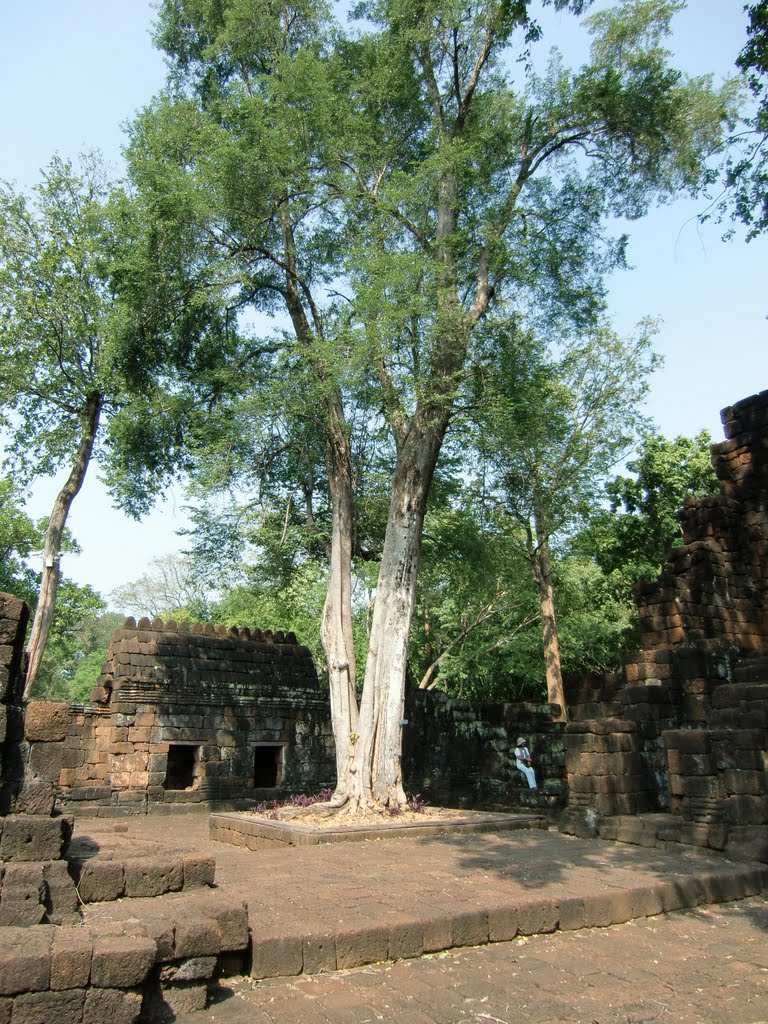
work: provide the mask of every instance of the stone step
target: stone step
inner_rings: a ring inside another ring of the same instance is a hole
[[[248,911],[244,901],[215,890],[202,889],[150,898],[133,898],[83,907],[81,921],[78,925],[0,928],[0,1019],[10,1019],[10,1014],[22,1020],[70,1020],[144,1022],[154,1024],[175,1019],[180,1014],[206,1008],[209,990],[221,975],[242,974],[248,967],[249,936]]]
[[[69,873],[75,884],[79,900],[84,904],[134,898],[143,898],[214,886],[215,858],[211,855],[189,852],[173,855],[160,853],[133,857],[120,857],[108,852],[103,856],[85,854],[74,840],[67,858]]]

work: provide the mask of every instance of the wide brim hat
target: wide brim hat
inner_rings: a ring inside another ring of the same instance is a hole
[[[519,744],[523,744],[526,742],[524,736],[523,738],[522,736],[517,738],[516,742],[519,746]]]

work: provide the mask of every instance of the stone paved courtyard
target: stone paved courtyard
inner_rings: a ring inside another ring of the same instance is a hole
[[[536,936],[483,947],[456,949],[418,959],[376,965],[327,975],[259,981],[244,979],[228,983],[221,1000],[206,1011],[179,1017],[179,1024],[375,1024],[632,1024],[764,1024],[768,1019],[768,902],[763,896],[643,919],[612,927]]]

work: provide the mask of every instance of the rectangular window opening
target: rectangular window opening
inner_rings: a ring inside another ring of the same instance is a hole
[[[168,750],[166,776],[163,787],[167,790],[186,790],[194,788],[198,781],[198,771],[200,746],[191,744],[170,744]]]
[[[283,744],[259,744],[254,749],[254,788],[276,788],[282,781]]]

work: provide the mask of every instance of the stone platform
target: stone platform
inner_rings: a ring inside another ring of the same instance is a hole
[[[75,820],[75,834],[88,839],[98,856],[157,855],[161,850],[215,857],[217,893],[233,895],[247,903],[251,935],[250,977],[260,978],[328,972],[386,960],[407,959],[454,948],[507,941],[523,936],[612,925],[675,910],[741,899],[768,888],[768,865],[733,863],[715,854],[675,847],[667,850],[564,835],[545,829],[365,841],[347,845],[290,846],[255,837],[253,849],[222,844],[209,838],[209,814],[133,817],[119,823],[101,818]],[[124,915],[135,918],[139,911],[134,900],[102,905],[102,913],[118,921]]]
[[[210,838],[217,842],[254,849],[260,846],[260,840],[268,840],[298,846],[394,839],[425,839],[440,836],[453,836],[546,827],[546,816],[538,814],[483,812],[469,812],[465,815],[448,819],[399,821],[391,818],[380,824],[302,824],[301,820],[275,820],[258,815],[239,813],[213,813],[210,818]]]

